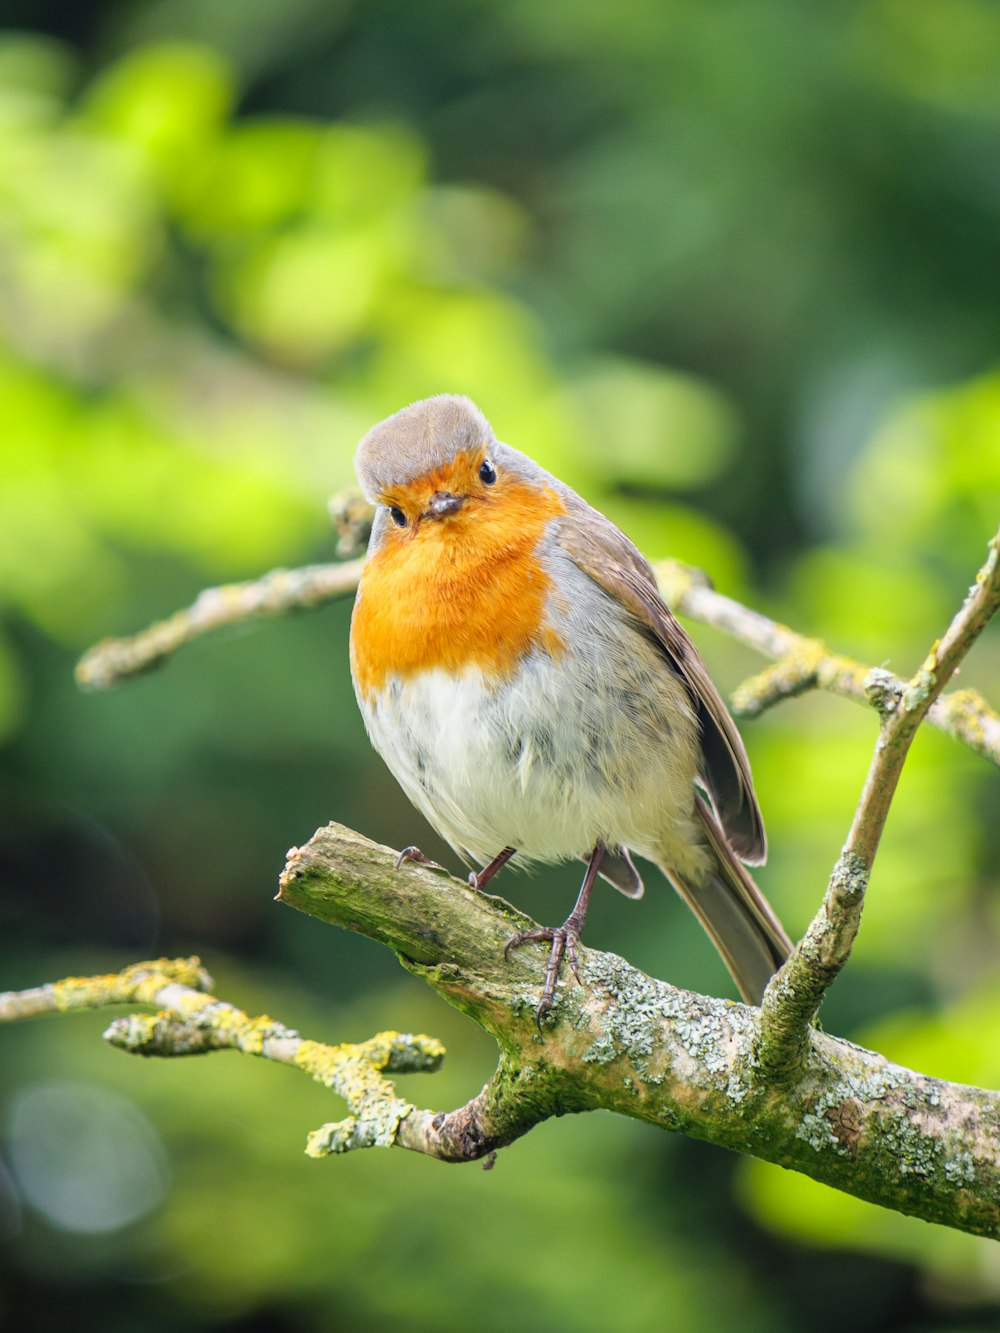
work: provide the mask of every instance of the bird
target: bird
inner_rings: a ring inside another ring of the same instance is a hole
[[[355,692],[369,738],[409,799],[472,870],[468,882],[482,890],[508,861],[527,867],[583,859],[586,869],[575,905],[563,925],[519,931],[507,942],[506,955],[532,940],[550,945],[544,986],[535,1012],[539,1030],[552,1007],[564,958],[579,982],[579,944],[592,889],[600,876],[633,900],[644,893],[635,855],[656,865],[704,927],[747,1003],[756,1005],[791,949],[790,939],[746,868],[766,861],[766,835],[744,744],[691,639],[661,598],[650,563],[616,525],[523,452],[497,440],[487,418],[467,396],[443,393],[408,405],[368,430],[358,446],[354,467],[375,513],[351,620],[350,663]],[[430,860],[415,846],[407,846],[397,862]]]

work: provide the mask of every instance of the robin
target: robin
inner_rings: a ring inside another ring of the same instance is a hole
[[[552,1006],[562,957],[577,971],[577,947],[594,883],[600,875],[631,899],[644,893],[633,853],[658,865],[713,941],[746,1001],[755,1004],[791,949],[789,939],[744,866],[766,860],[766,838],[746,753],[734,723],[688,635],[659,596],[649,563],[615,525],[523,453],[497,441],[487,419],[466,396],[439,395],[408,406],[369,430],[355,456],[360,483],[377,510],[351,625],[351,670],[369,738],[415,806],[466,862],[483,866],[468,877],[480,889],[512,858],[525,865],[581,858],[588,864],[576,904],[563,926],[518,932],[505,952],[532,940],[550,943],[549,965],[537,1012],[538,1025]],[[412,846],[399,859],[427,860]]]

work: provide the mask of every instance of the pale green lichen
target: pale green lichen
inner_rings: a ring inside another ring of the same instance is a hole
[[[865,858],[859,854],[851,851],[843,851],[839,857],[831,874],[830,888],[836,900],[842,903],[862,900],[866,891],[870,874],[870,868]]]
[[[712,1074],[719,1074],[728,1067],[729,1063],[726,1041],[727,1030],[719,1014],[711,1011],[702,1010],[677,1019],[673,1022],[673,1031],[686,1052],[697,1066]]]
[[[935,705],[943,715],[945,724],[953,734],[996,763],[1000,763],[1000,742],[997,735],[1000,730],[1000,718],[975,689],[964,689],[942,696]]]
[[[841,1097],[834,1093],[828,1092],[821,1095],[815,1102],[811,1108],[803,1113],[795,1132],[795,1137],[805,1142],[817,1152],[833,1151],[839,1155],[846,1157],[851,1155],[848,1147],[837,1138],[830,1115],[842,1102]]]
[[[863,691],[866,699],[883,717],[896,711],[902,694],[901,682],[891,673],[882,668],[873,668],[864,676]]]
[[[393,1031],[381,1033],[363,1044],[363,1049],[370,1052],[377,1045],[385,1049],[385,1060],[382,1064],[373,1056],[369,1056],[376,1065],[387,1072],[398,1073],[435,1072],[439,1069],[446,1055],[446,1048],[438,1039],[422,1034],[403,1033]]]
[[[907,1085],[902,1073],[890,1065],[878,1069],[861,1072],[847,1071],[830,1087],[813,1099],[803,1114],[796,1130],[796,1137],[806,1142],[816,1151],[833,1151],[840,1156],[853,1157],[857,1155],[857,1144],[851,1144],[844,1135],[837,1132],[845,1107],[864,1107],[883,1100]],[[869,1135],[875,1122],[870,1119],[864,1125],[864,1134]]]
[[[131,1014],[115,1020],[104,1033],[104,1037],[110,1044],[133,1053],[141,1053],[155,1038],[159,1022],[159,1016],[144,1014]]]
[[[925,664],[908,685],[902,694],[902,706],[905,711],[910,712],[920,709],[925,705],[937,686],[936,659],[932,653]]]
[[[377,1100],[367,1105],[362,1113],[349,1116],[341,1121],[328,1123],[313,1131],[307,1136],[306,1155],[316,1158],[343,1153],[355,1149],[376,1147],[387,1148],[395,1146],[402,1121],[415,1110],[412,1105],[398,1099]]]
[[[818,670],[826,655],[826,648],[820,641],[802,638],[780,659],[744,681],[734,690],[730,701],[734,713],[740,717],[756,717],[780,701],[796,696],[816,686]]]
[[[851,697],[864,694],[865,682],[869,674],[869,668],[865,665],[845,656],[827,653],[817,665],[816,680],[817,685],[834,693]]]
[[[345,1152],[356,1146],[357,1122],[353,1116],[340,1121],[326,1123],[308,1134],[305,1152],[309,1157],[318,1158]]]
[[[984,724],[987,719],[993,721],[1000,720],[975,689],[966,689],[952,692],[942,697],[939,707],[945,712],[949,725],[960,731],[962,735],[978,744],[982,744],[985,737]]]
[[[666,1017],[666,995],[670,988],[637,972],[614,954],[593,954],[588,957],[585,976],[588,983],[608,995],[612,1002],[603,1015],[604,1030],[580,1057],[586,1063],[607,1064],[624,1057],[643,1081],[650,1084],[662,1083],[663,1072],[650,1066],[649,1058],[661,1043],[662,1027]]]
[[[364,1043],[333,1045],[304,1040],[300,1041],[294,1057],[295,1065],[335,1092],[345,1100],[352,1114],[342,1121],[328,1123],[309,1135],[306,1151],[308,1155],[318,1157],[362,1147],[389,1147],[396,1144],[400,1123],[415,1110],[412,1104],[397,1097],[393,1084],[381,1074],[386,1069],[401,1072],[429,1071],[438,1068],[444,1056],[444,1046],[434,1038],[388,1031],[378,1034]]]
[[[842,1158],[864,1159],[866,1173],[874,1169],[884,1181],[894,1176],[905,1189],[904,1181],[915,1179],[931,1183],[938,1179],[952,1186],[973,1185],[977,1177],[975,1159],[968,1149],[950,1150],[947,1127],[936,1128],[936,1120],[928,1121],[924,1112],[936,1113],[942,1101],[937,1083],[915,1084],[911,1072],[888,1065],[859,1072],[849,1072],[811,1101],[796,1127],[795,1135],[819,1153],[831,1152]]]
[[[610,1033],[601,1033],[580,1056],[583,1063],[609,1064],[620,1054]]]
[[[947,1180],[952,1184],[957,1186],[973,1184],[976,1178],[976,1171],[972,1154],[962,1149],[943,1163],[943,1171]]]
[[[587,980],[610,998],[611,1004],[601,1010],[598,1034],[580,1056],[583,1063],[606,1064],[625,1059],[641,1083],[654,1088],[665,1083],[672,1063],[681,1081],[695,1080],[701,1087],[712,1088],[722,1074],[727,1074],[725,1088],[719,1087],[736,1105],[746,1096],[747,1086],[733,1068],[732,1049],[734,1039],[739,1046],[748,1045],[755,1025],[751,1010],[721,1000],[692,995],[638,973],[616,955],[597,955],[587,973]]]
[[[177,959],[161,959],[133,964],[116,973],[84,977],[71,977],[52,983],[50,987],[52,1008],[60,1012],[130,1003],[153,1003],[158,992],[168,985],[173,984],[203,992],[211,989],[212,981],[197,957]]]
[[[903,1176],[912,1175],[924,1178],[930,1178],[941,1165],[944,1150],[941,1141],[929,1135],[902,1110],[891,1115],[875,1119],[869,1128],[868,1135],[872,1148]]]

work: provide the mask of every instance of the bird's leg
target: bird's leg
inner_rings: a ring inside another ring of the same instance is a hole
[[[577,950],[591,894],[605,850],[604,842],[598,841],[589,859],[586,872],[573,910],[562,926],[535,929],[517,932],[507,942],[504,953],[507,959],[512,950],[530,941],[549,941],[551,948],[544,986],[536,1012],[536,1022],[540,1030],[543,1019],[552,1007],[560,965],[565,955],[576,980],[580,984]]]
[[[510,847],[506,847],[496,856],[479,872],[471,871],[467,879],[471,887],[482,890],[515,853],[517,849]]]
[[[409,845],[400,851],[395,863],[395,868],[398,870],[407,862],[440,868],[437,863],[425,854],[415,845]]]

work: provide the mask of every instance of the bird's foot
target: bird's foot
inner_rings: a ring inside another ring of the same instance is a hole
[[[398,870],[407,862],[433,867],[441,868],[436,862],[425,854],[415,845],[409,845],[401,850],[395,862],[395,868]]]
[[[582,923],[572,916],[560,927],[542,927],[515,933],[507,942],[504,951],[505,959],[509,959],[511,952],[529,942],[549,942],[551,947],[544,985],[536,1010],[536,1024],[541,1032],[542,1022],[553,1006],[560,965],[565,957],[578,984],[582,984],[578,968],[578,957],[577,946],[580,941]]]
[[[582,985],[579,973],[577,948],[586,916],[590,895],[606,850],[604,842],[599,840],[590,855],[585,876],[572,912],[561,927],[539,928],[518,932],[509,939],[505,947],[505,959],[509,959],[512,950],[532,941],[549,941],[551,946],[544,986],[536,1011],[536,1023],[541,1034],[542,1021],[553,1006],[560,964],[565,956],[577,982]]]

